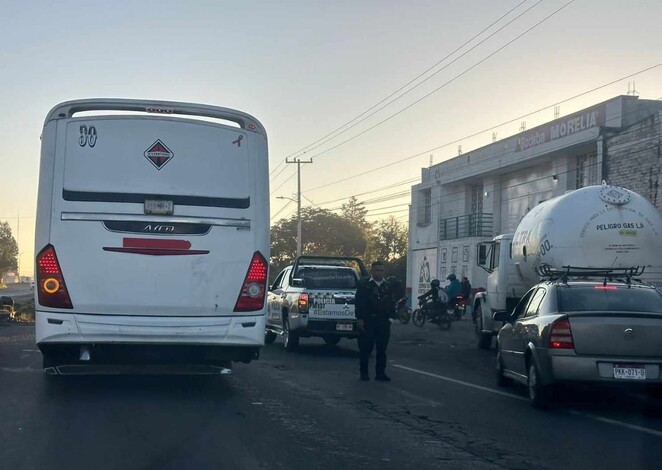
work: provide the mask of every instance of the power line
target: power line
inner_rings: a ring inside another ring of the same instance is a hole
[[[271,175],[275,169],[274,167],[274,169],[270,175],[270,181],[273,181],[284,172],[287,167],[287,165],[284,165],[282,169],[274,176],[272,177]],[[277,165],[280,166],[280,165],[281,164]]]
[[[310,144],[287,156],[286,158],[310,151],[337,137],[348,130],[354,127],[376,113],[372,113],[364,119],[348,127],[348,126],[400,92],[435,68],[443,62],[487,31],[518,8],[528,0],[524,0],[465,42],[443,58],[380,101],[351,120]],[[440,72],[494,35],[506,27],[543,1],[540,0],[501,28],[445,66],[398,97],[394,100],[390,101],[386,106],[391,104],[404,96]],[[326,139],[346,127],[348,128],[328,140]],[[379,111],[385,107],[381,107],[375,112]]]
[[[343,182],[378,171],[433,152],[468,139],[496,129],[524,118],[578,98],[607,87],[619,82],[647,72],[660,67],[662,63],[658,63],[633,73],[611,81],[565,99],[543,107],[531,112],[524,114],[474,133],[421,152],[408,156],[385,165],[381,165],[372,169],[315,187],[306,191],[310,192]]]
[[[355,197],[381,191],[406,184],[412,183],[413,182],[418,181],[419,177],[414,177],[416,178],[409,179],[373,190],[368,191],[361,193],[357,193],[349,196],[327,201],[321,202],[317,204],[321,205],[341,201],[347,200],[353,197]]]
[[[448,199],[448,197],[462,194],[466,194],[465,190],[461,190],[443,195],[432,200],[430,206],[435,207],[442,204],[450,204],[465,200],[462,198]],[[549,179],[551,175],[541,176],[541,177],[517,183],[507,186],[498,188],[501,192],[518,187]],[[553,189],[544,189],[536,191],[500,199],[501,203],[523,198],[536,194],[544,193],[553,191]],[[629,154],[630,157],[650,150],[654,150],[658,148],[658,144],[647,147],[642,147]],[[376,211],[389,208],[393,208],[411,204],[411,202],[407,202],[392,206],[376,208]],[[564,172],[554,173],[558,176],[565,175],[576,172],[576,168],[571,168]],[[597,160],[595,164],[585,166],[585,170],[597,169],[598,165]],[[651,139],[662,137],[661,131],[656,134],[651,134]],[[372,216],[388,214],[390,212],[375,214],[371,214],[369,210],[367,214]],[[393,211],[397,213],[402,211]]]
[[[371,200],[361,201],[361,204],[366,205],[374,204],[409,196],[411,191],[395,193]],[[464,198],[448,199],[449,197],[457,195],[464,195],[466,190],[464,189],[458,191],[447,193],[437,199],[443,199],[448,204],[464,200]],[[539,178],[518,183],[508,186],[500,188],[501,191],[543,180],[549,178],[549,176],[544,176]],[[658,148],[659,143],[646,147],[640,148],[630,154],[630,156],[645,152],[650,150],[654,150]],[[622,137],[632,133],[639,133],[638,129],[634,128],[617,134]],[[650,133],[647,140],[653,140],[661,136],[662,132]],[[576,171],[575,167],[563,172],[556,173],[557,176],[568,174]],[[492,158],[498,158],[509,153],[508,151],[503,153],[494,155]],[[342,206],[326,209],[330,211],[339,210]],[[397,207],[410,204],[408,202],[393,206],[388,207]],[[623,117],[628,114],[636,114],[637,110],[619,116]],[[385,209],[383,206],[374,210],[380,210]]]
[[[308,158],[313,159],[336,149],[376,128],[422,101],[475,68],[482,63],[495,55],[561,11],[576,0],[571,0],[543,19],[491,53],[470,67],[417,100],[388,117],[359,133],[339,143]],[[454,60],[451,64],[475,48],[474,46],[459,57]],[[542,1],[540,1],[525,11],[524,14]],[[511,23],[522,15],[523,13],[504,26],[504,27]],[[383,107],[368,116],[371,116],[383,108]],[[502,26],[497,32],[504,28]],[[293,174],[288,179],[292,178]]]
[[[381,202],[384,202],[391,199],[395,199],[403,197],[410,195],[410,191],[403,191],[405,192],[393,193],[395,194],[381,196],[378,198],[373,199],[362,202],[364,204],[369,204]],[[639,112],[635,109],[628,112],[623,113],[619,116],[613,116],[623,118],[623,117],[635,115]],[[630,133],[637,132],[636,128],[618,133],[619,136],[625,136]],[[498,154],[493,155],[492,158],[496,158],[507,155],[511,151],[505,151],[505,152]],[[447,193],[444,197],[451,196],[457,194],[463,194],[464,190],[451,193]],[[662,63],[658,64],[658,65],[644,69],[646,71],[662,65]],[[533,112],[533,113],[555,106],[555,104],[549,106]],[[326,209],[332,211],[341,209],[342,206],[338,207],[335,207],[331,209]],[[472,164],[466,161],[463,165],[464,167],[472,165]],[[461,200],[460,198],[453,200],[447,200],[448,203],[457,201]],[[405,183],[403,182],[399,183],[396,183],[390,186],[392,187]],[[655,138],[656,134],[651,134],[650,137],[651,139]],[[562,101],[563,102],[567,101],[575,97],[572,97]],[[381,167],[378,168],[370,171],[378,171]],[[575,170],[570,170],[567,172],[559,173],[564,174]],[[585,92],[576,96],[580,96],[589,92]],[[326,202],[336,202],[339,200],[334,200]],[[658,100],[662,100],[662,96],[656,99]],[[520,184],[526,184],[534,180],[526,182]],[[375,192],[381,190],[379,189],[370,192]],[[520,118],[515,118],[511,122],[516,120]],[[317,203],[321,205],[325,203]],[[622,79],[614,81],[621,81]],[[645,150],[651,150],[646,148]],[[415,178],[416,181],[419,178]],[[374,210],[380,210],[380,208]],[[510,187],[504,188],[509,189]],[[627,76],[623,78],[628,78]],[[599,86],[595,88],[600,88]],[[426,151],[422,153],[427,153]],[[313,189],[318,189],[317,187]],[[405,205],[404,203],[400,205]],[[605,85],[600,86],[604,87]],[[540,179],[547,178],[545,177]],[[515,187],[515,185],[511,187]],[[345,178],[350,179],[351,178]]]
[[[273,193],[271,194],[276,193],[293,177],[297,174],[297,173],[296,169],[291,175],[278,186],[275,190],[271,191]],[[284,167],[287,168],[287,167],[288,166]]]
[[[571,0],[523,32],[468,68],[422,97],[381,121],[359,133],[333,146],[310,157],[312,159],[325,154],[367,133],[388,121],[419,103],[446,86],[453,82],[478,66],[530,32],[537,27],[573,3],[576,0]]]
[[[271,215],[270,221],[272,221],[274,219],[290,205],[293,201],[294,200],[289,200],[277,213],[272,216]]]
[[[434,199],[431,203],[431,208],[442,203],[447,204],[463,201],[467,190],[463,188],[462,190],[444,194]],[[411,195],[410,191],[400,192],[369,200],[359,202],[363,205],[377,204],[391,200],[403,198]],[[547,175],[539,178],[529,180],[498,188],[502,191],[548,179],[551,176]],[[630,157],[652,150],[657,150],[660,143],[658,139],[658,142],[646,147],[642,147],[630,153]],[[373,210],[379,211],[386,209],[399,207],[411,204],[411,200],[407,202],[391,206],[377,208]],[[575,172],[576,168],[572,167],[566,171],[554,173],[557,177]],[[650,133],[647,140],[654,140],[662,136],[662,132]],[[639,129],[633,128],[634,129],[619,133],[619,138],[632,133],[638,133]],[[501,202],[528,196],[535,193],[529,193],[511,198],[501,199]],[[391,212],[377,213],[371,213],[368,211],[368,216],[374,216],[388,214]],[[327,208],[326,210],[333,211],[340,210],[342,206]],[[586,170],[597,168],[597,162],[593,165],[587,165]],[[492,157],[497,158],[509,153],[505,152]],[[548,192],[553,190],[547,189],[539,192]],[[452,199],[450,198],[457,195],[463,196]],[[636,110],[626,114],[636,114]]]

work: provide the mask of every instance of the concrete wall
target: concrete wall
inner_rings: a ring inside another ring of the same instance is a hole
[[[662,188],[660,188],[660,179],[662,168],[662,112],[658,112],[623,130],[604,139],[603,144],[603,178],[609,183],[630,189],[648,198],[658,209],[662,211]]]

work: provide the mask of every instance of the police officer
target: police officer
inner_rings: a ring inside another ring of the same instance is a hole
[[[355,299],[355,313],[358,321],[359,333],[358,341],[360,353],[360,380],[369,381],[368,367],[370,354],[376,345],[376,380],[387,382],[391,380],[385,373],[386,361],[386,351],[390,335],[391,318],[395,312],[395,302],[389,285],[384,278],[384,263],[377,261],[371,264],[371,277],[362,279],[358,286]]]

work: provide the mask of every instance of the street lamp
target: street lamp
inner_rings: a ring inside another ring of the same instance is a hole
[[[299,257],[301,256],[302,246],[301,239],[302,241],[302,224],[301,215],[300,192],[298,199],[282,196],[277,197],[277,199],[286,199],[297,203],[298,207],[297,214],[297,246],[296,248],[297,252],[296,256]]]

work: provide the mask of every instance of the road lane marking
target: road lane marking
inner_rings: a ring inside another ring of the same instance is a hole
[[[616,420],[574,410],[568,410],[568,413],[579,416],[589,419],[604,423],[618,426],[650,434],[658,437],[662,437],[662,431],[657,430],[631,424]]]
[[[428,372],[397,364],[391,366],[398,368],[460,385],[498,395],[516,399],[522,401],[530,401],[526,398],[509,393],[487,387],[482,386],[456,379]],[[662,437],[662,431],[644,427],[592,414],[573,410],[564,410],[570,414],[606,424],[618,426],[628,429],[645,433],[658,437]]]
[[[442,380],[471,388],[499,395],[504,396],[522,401],[528,401],[528,399],[520,396],[498,390],[474,384],[460,380],[424,371],[397,364],[393,364],[394,367],[406,370],[423,375],[424,375]]]

